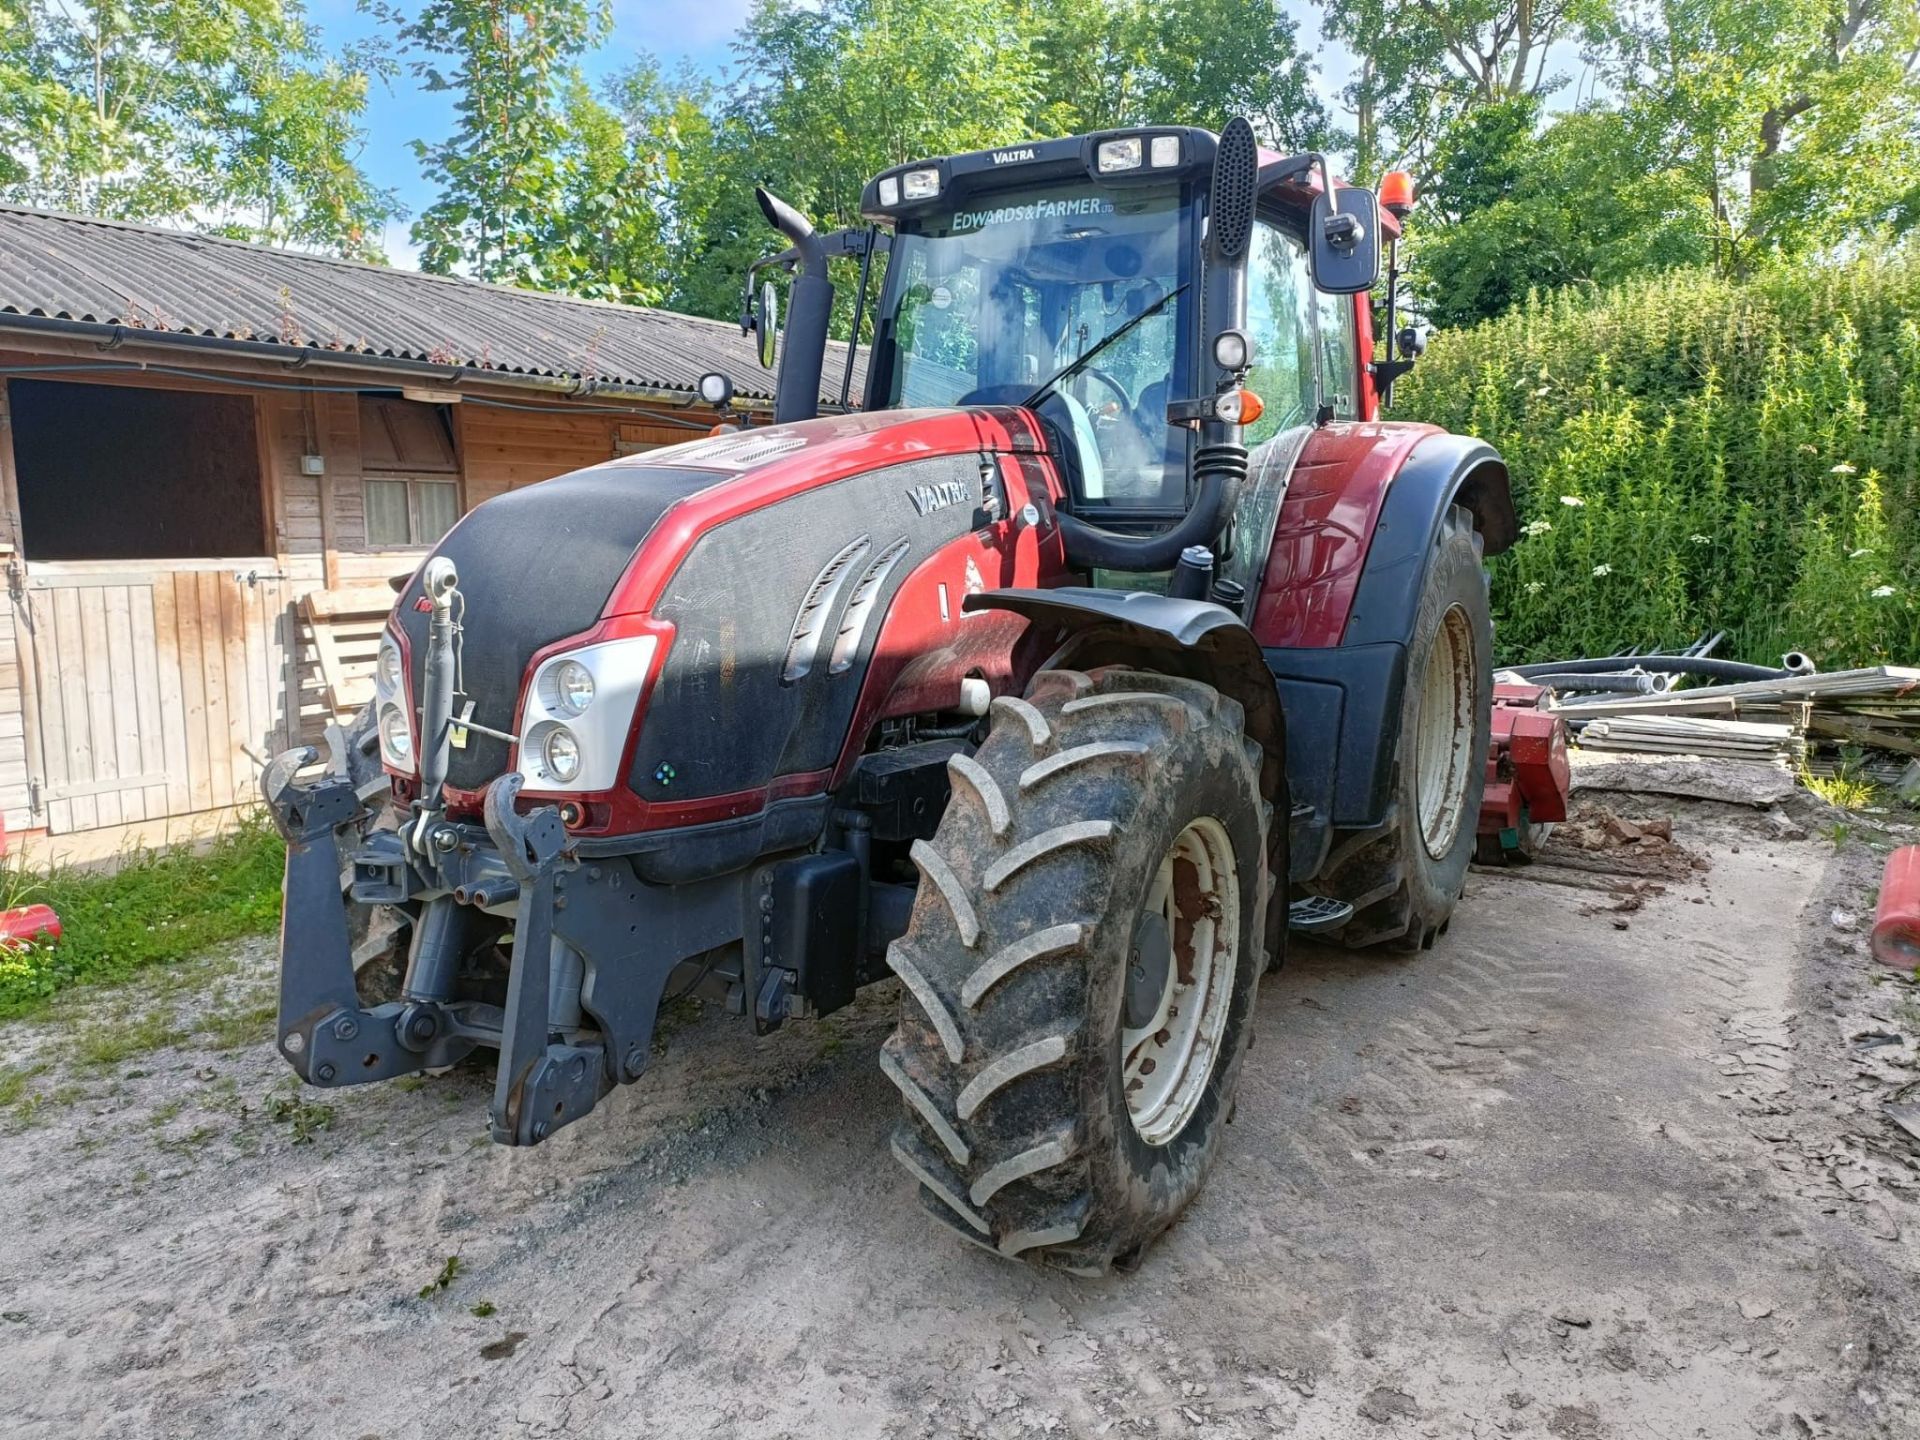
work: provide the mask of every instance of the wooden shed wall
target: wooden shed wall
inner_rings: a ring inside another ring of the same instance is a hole
[[[9,833],[45,826],[64,831],[192,813],[248,799],[260,758],[285,745],[317,737],[330,712],[298,601],[309,592],[376,584],[417,565],[422,548],[371,549],[366,535],[359,397],[355,394],[269,391],[134,372],[88,382],[232,391],[254,397],[268,531],[259,554],[210,559],[24,562],[9,427],[0,419],[0,539],[11,582],[0,594],[0,807]],[[561,413],[461,404],[453,409],[463,511],[494,495],[630,451],[679,442],[700,432],[680,423],[635,414]],[[23,645],[36,653],[37,706],[23,683]],[[323,475],[302,474],[302,455],[324,456]],[[0,351],[0,367],[48,358]],[[29,803],[37,780],[41,805]]]

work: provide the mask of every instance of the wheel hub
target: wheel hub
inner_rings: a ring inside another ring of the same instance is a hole
[[[1136,928],[1128,968],[1124,1007],[1125,1023],[1129,1029],[1143,1029],[1157,1014],[1162,997],[1167,992],[1167,983],[1172,964],[1172,940],[1166,917],[1156,913],[1143,913]]]
[[[1413,755],[1417,820],[1424,846],[1436,861],[1449,854],[1463,824],[1474,737],[1473,695],[1474,685],[1471,622],[1457,605],[1443,616],[1425,665],[1416,715]]]
[[[1240,956],[1238,872],[1232,841],[1218,821],[1202,817],[1184,828],[1160,863],[1135,928],[1124,995],[1121,1074],[1129,1115],[1137,1133],[1150,1145],[1165,1145],[1177,1137],[1194,1115],[1218,1061]]]

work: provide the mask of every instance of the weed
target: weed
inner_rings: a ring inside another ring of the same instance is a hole
[[[270,1095],[265,1102],[265,1115],[270,1122],[289,1125],[291,1138],[293,1144],[309,1144],[317,1131],[331,1129],[336,1112],[332,1105],[304,1100],[296,1093],[291,1095]]]
[[[447,1256],[443,1262],[437,1275],[419,1290],[418,1295],[420,1299],[428,1299],[450,1287],[462,1269],[462,1263],[458,1254]]]
[[[26,1096],[29,1082],[49,1069],[49,1063],[42,1062],[32,1065],[0,1068],[0,1109],[12,1108]]]
[[[190,1153],[205,1145],[220,1133],[217,1127],[209,1125],[200,1125],[182,1136],[157,1138],[155,1142],[160,1149],[174,1153]]]
[[[1836,850],[1843,849],[1851,834],[1851,827],[1843,822],[1834,822],[1823,829],[1822,833],[1826,836]]]
[[[159,1007],[138,1015],[119,1010],[102,1019],[85,1023],[73,1039],[73,1056],[81,1064],[100,1069],[110,1068],[129,1058],[179,1044],[187,1038],[175,1023],[167,1007]]]
[[[196,1034],[211,1050],[222,1051],[268,1043],[275,1033],[274,1025],[278,1012],[277,997],[269,996],[239,1003],[232,1008],[214,1013],[203,1022]]]
[[[1834,807],[1850,811],[1860,810],[1874,803],[1876,791],[1871,781],[1851,776],[1842,771],[1827,777],[1803,774],[1803,782],[1811,792]],[[1837,826],[1839,830],[1845,831],[1846,826]]]
[[[483,1300],[470,1307],[470,1312],[474,1317],[483,1319],[492,1317],[496,1312],[496,1307],[492,1302]]]
[[[413,1093],[425,1088],[427,1081],[425,1077],[418,1075],[407,1075],[394,1079],[391,1083],[391,1087],[404,1093]]]
[[[179,1115],[185,1107],[184,1099],[174,1098],[157,1105],[152,1112],[149,1123],[154,1128],[164,1127]]]

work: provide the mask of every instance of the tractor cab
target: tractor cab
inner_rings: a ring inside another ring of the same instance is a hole
[[[809,267],[809,249],[863,257],[856,315],[865,310],[874,253],[889,252],[875,308],[864,399],[866,410],[1019,405],[1038,417],[1070,490],[1065,526],[1072,555],[1093,571],[1164,572],[1189,544],[1217,545],[1252,451],[1319,421],[1359,417],[1367,392],[1361,347],[1363,295],[1378,279],[1382,232],[1398,233],[1368,190],[1334,186],[1322,155],[1284,157],[1259,149],[1244,120],[1217,136],[1196,128],[1151,128],[1043,141],[901,165],[868,183],[860,204],[871,228],[815,238],[804,220],[767,195],[768,217],[795,245],[770,261],[799,266],[781,373],[779,418],[803,418],[824,341],[823,264]],[[774,318],[772,295],[764,290],[743,321],[761,329],[764,357]]]

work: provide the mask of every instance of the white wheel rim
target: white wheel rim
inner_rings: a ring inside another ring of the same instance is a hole
[[[1209,817],[1188,824],[1162,860],[1141,911],[1165,922],[1174,953],[1153,1019],[1141,1029],[1122,1028],[1122,1083],[1133,1128],[1148,1145],[1163,1145],[1173,1140],[1193,1117],[1218,1059],[1238,965],[1239,878],[1233,846],[1223,826]]]
[[[1473,652],[1470,622],[1464,611],[1455,606],[1445,614],[1435,637],[1422,680],[1416,717],[1413,754],[1418,823],[1428,854],[1438,860],[1449,853],[1461,829],[1474,734],[1473,697]]]

